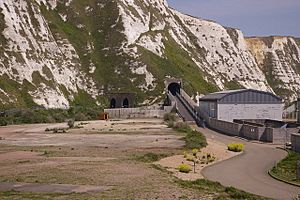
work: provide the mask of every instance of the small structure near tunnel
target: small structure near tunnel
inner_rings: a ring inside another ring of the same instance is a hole
[[[109,106],[110,109],[121,108],[133,108],[135,104],[135,98],[136,94],[134,93],[113,93],[106,95],[108,96]]]
[[[283,105],[282,99],[272,93],[268,92],[251,89],[241,89],[239,90],[235,90],[223,91],[209,94],[201,98],[200,99],[200,107],[201,113],[205,119],[211,118],[215,118],[215,119],[229,122],[233,122],[234,119],[266,119],[277,120],[282,121]]]

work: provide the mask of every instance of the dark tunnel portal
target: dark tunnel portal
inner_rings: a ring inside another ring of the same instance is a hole
[[[181,89],[180,84],[176,83],[171,83],[170,85],[169,83],[168,89],[171,93],[171,94],[175,96],[177,93],[180,94],[180,87]]]
[[[116,101],[113,97],[113,99],[111,99],[110,104],[110,108],[116,108]]]
[[[129,101],[126,97],[123,101],[123,108],[129,108]]]

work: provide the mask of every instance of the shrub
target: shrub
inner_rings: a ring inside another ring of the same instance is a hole
[[[192,150],[193,157],[194,155],[196,158],[198,151],[199,153],[199,150],[195,148],[193,149]]]
[[[193,148],[199,149],[206,146],[207,144],[207,142],[205,136],[201,133],[197,131],[189,131],[185,137],[184,139],[186,143],[185,146],[186,148],[191,149],[195,149]]]
[[[189,154],[185,151],[183,152],[184,158],[187,158]]]
[[[76,113],[75,116],[75,121],[86,121],[90,119],[83,113],[79,112],[80,113]]]
[[[244,145],[239,143],[232,143],[227,145],[228,149],[228,150],[236,152],[240,152],[244,150]]]
[[[194,156],[190,155],[187,155],[186,160],[192,162],[194,162],[196,160]]]
[[[170,121],[174,121],[172,122],[176,121],[176,114],[174,113],[166,113],[164,116],[164,120],[169,122]]]
[[[173,128],[174,126],[174,121],[168,121],[167,124],[168,128]]]
[[[2,118],[0,118],[0,126],[7,126],[8,124],[6,120]]]
[[[176,122],[178,123],[174,123],[174,127],[173,128],[179,132],[183,132],[188,133],[186,132],[192,131],[188,124],[184,122]]]
[[[74,128],[74,123],[75,123],[74,119],[70,119],[70,121],[69,119],[67,123],[69,128]]]
[[[184,173],[188,173],[192,170],[190,165],[184,164],[182,164],[177,167],[177,168],[179,171],[180,172]]]
[[[146,153],[146,154],[139,156],[136,157],[136,160],[143,162],[149,163],[157,161],[163,158],[168,156],[168,154],[160,154],[150,153]]]

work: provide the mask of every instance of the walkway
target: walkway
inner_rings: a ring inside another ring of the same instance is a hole
[[[176,102],[177,108],[179,113],[183,119],[184,121],[189,122],[193,122],[195,121],[191,114],[189,112],[177,96],[173,96]]]
[[[274,164],[282,159],[287,155],[285,151],[278,149],[273,145],[262,144],[254,143],[221,134],[208,129],[198,128],[207,138],[212,138],[220,142],[227,144],[231,142],[245,143],[245,152],[241,155],[205,168],[202,173],[208,180],[217,181],[226,186],[232,186],[251,193],[275,199],[285,200],[289,200],[300,194],[300,187],[293,186],[276,180],[272,178],[268,175],[268,171],[274,166]]]

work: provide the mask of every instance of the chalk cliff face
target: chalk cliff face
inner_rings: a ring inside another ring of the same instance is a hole
[[[183,14],[170,8],[165,0],[91,0],[87,1],[73,0],[60,1],[56,0],[19,0],[15,2],[5,0],[0,2],[0,108],[17,107],[29,107],[39,105],[49,108],[66,108],[72,105],[91,105],[102,104],[104,99],[103,93],[122,91],[137,93],[138,104],[153,104],[162,100],[164,89],[164,79],[168,77],[182,78],[184,82],[184,87],[190,95],[194,95],[198,92],[203,93],[226,89],[232,89],[244,87],[271,91],[289,100],[295,99],[300,87],[300,39],[289,37],[245,38],[240,30],[224,27],[214,22],[196,18]]]

